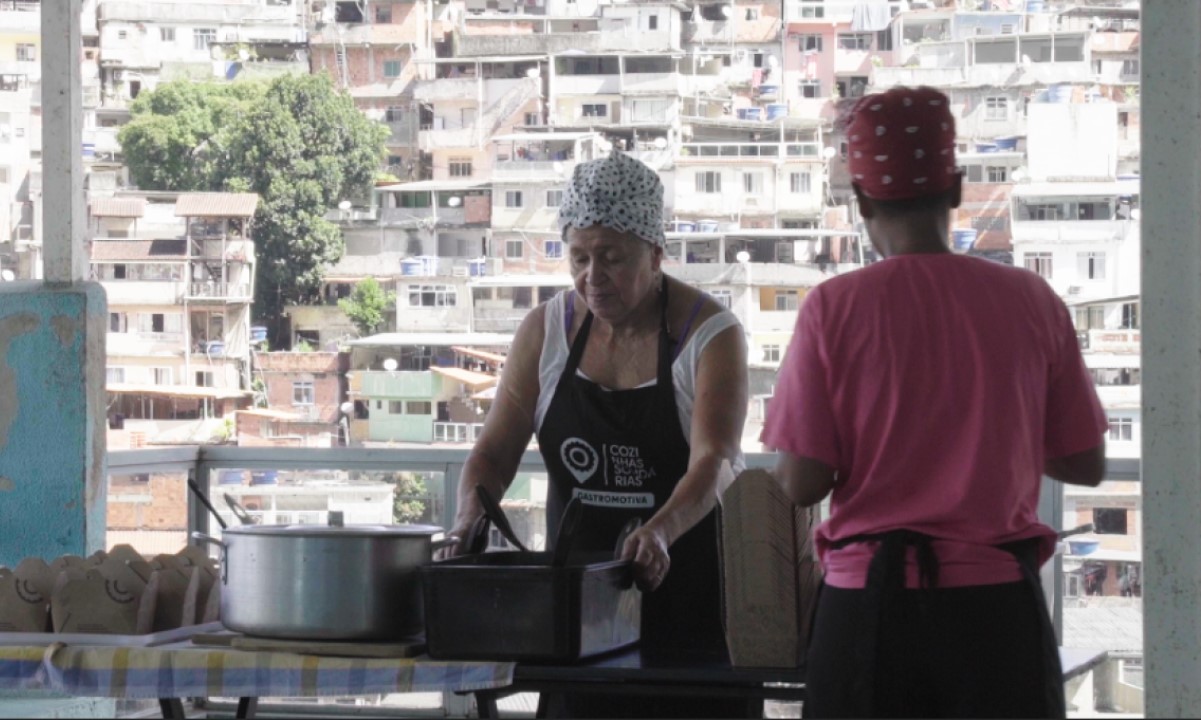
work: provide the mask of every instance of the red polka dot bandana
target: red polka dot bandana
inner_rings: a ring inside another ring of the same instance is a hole
[[[868,197],[881,200],[901,200],[942,193],[950,188],[956,173],[955,146],[955,124],[946,95],[930,87],[895,87],[883,93],[866,96],[856,103],[846,120],[846,136],[848,140],[848,166],[853,180]]]

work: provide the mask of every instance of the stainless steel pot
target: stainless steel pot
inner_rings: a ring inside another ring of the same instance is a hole
[[[433,549],[456,541],[450,538],[434,543],[431,538],[442,528],[418,525],[398,526],[371,525],[341,526],[287,525],[265,526],[248,525],[224,529],[220,541],[202,533],[192,533],[195,539],[222,547],[221,619],[226,628],[249,635],[285,639],[381,641],[401,639],[419,633],[425,627],[418,567],[431,561]]]

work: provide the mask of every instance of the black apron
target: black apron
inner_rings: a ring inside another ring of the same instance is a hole
[[[881,632],[888,624],[904,621],[891,616],[890,609],[898,607],[897,596],[906,591],[907,549],[912,546],[915,550],[921,587],[929,591],[938,587],[938,559],[931,545],[934,537],[912,530],[895,530],[890,532],[862,534],[842,539],[831,544],[831,549],[839,549],[855,543],[878,542],[878,547],[869,565],[865,586],[868,610],[864,626],[854,642],[862,670],[857,679],[859,691],[854,694],[861,704],[853,714],[859,717],[874,717],[876,675],[879,670],[876,651]],[[1029,587],[1031,597],[1036,604],[1041,635],[1042,688],[1051,717],[1066,717],[1066,702],[1064,696],[1063,675],[1056,636],[1038,573],[1038,538],[1032,538],[994,546],[1013,555],[1020,567],[1023,582]]]
[[[660,291],[662,304],[655,385],[611,392],[576,374],[594,321],[590,311],[580,327],[536,439],[549,474],[547,509],[547,538],[555,538],[567,502],[578,496],[585,505],[572,549],[612,552],[622,526],[633,516],[648,520],[668,499],[688,469],[690,448],[680,425],[671,370],[673,355],[666,317],[668,287],[665,277]],[[694,658],[698,653],[723,662],[727,659],[723,628],[719,563],[717,512],[716,508],[670,547],[671,565],[662,585],[653,592],[643,593],[641,641],[642,656],[685,654]]]

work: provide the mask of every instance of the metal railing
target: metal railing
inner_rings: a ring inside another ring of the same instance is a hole
[[[729,159],[742,158],[775,158],[786,157],[799,158],[810,157],[816,159],[820,157],[821,145],[815,142],[736,143],[704,142],[682,143],[679,159],[694,159],[717,158]]]

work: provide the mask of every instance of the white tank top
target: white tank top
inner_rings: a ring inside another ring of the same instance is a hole
[[[710,341],[723,331],[738,324],[737,318],[727,310],[723,310],[698,325],[672,363],[672,372],[676,403],[681,426],[685,439],[691,442],[691,422],[696,392],[696,375],[701,355]],[[539,384],[540,388],[535,417],[536,431],[540,430],[570,353],[565,326],[566,299],[570,291],[561,291],[546,304],[544,341],[539,366]],[[734,471],[740,471],[744,463],[740,452]],[[652,386],[657,382],[653,380],[643,386]],[[580,376],[587,377],[581,371]]]

